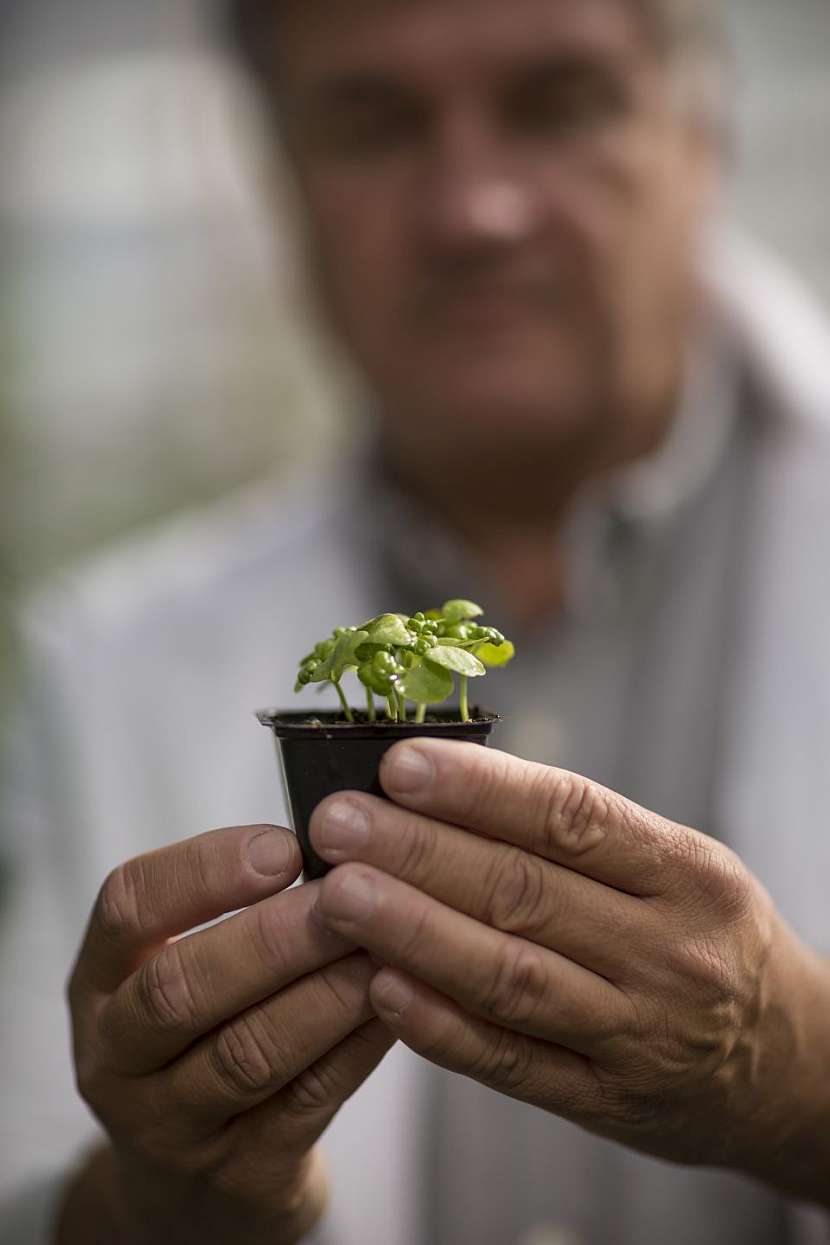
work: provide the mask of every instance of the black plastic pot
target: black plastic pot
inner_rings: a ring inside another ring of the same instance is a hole
[[[454,710],[432,713],[424,724],[360,720],[350,725],[340,713],[324,713],[261,711],[257,715],[260,722],[271,729],[276,739],[284,790],[294,829],[302,849],[305,881],[321,877],[331,868],[317,856],[309,842],[308,829],[313,809],[327,796],[342,790],[364,791],[385,798],[378,777],[381,757],[394,743],[405,738],[429,737],[464,740],[485,746],[499,715],[474,708],[470,722],[459,721]]]

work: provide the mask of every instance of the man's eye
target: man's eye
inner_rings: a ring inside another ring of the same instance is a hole
[[[407,147],[417,140],[421,128],[418,117],[413,111],[391,105],[373,105],[372,107],[344,108],[322,119],[315,128],[317,143],[332,155],[360,159],[392,154]]]
[[[593,79],[569,81],[553,81],[537,84],[514,95],[508,103],[507,120],[512,129],[528,135],[549,136],[566,135],[619,119],[629,111],[629,102],[621,84]]]

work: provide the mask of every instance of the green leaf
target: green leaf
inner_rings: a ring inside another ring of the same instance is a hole
[[[339,681],[347,669],[358,666],[360,662],[356,655],[357,651],[369,638],[367,631],[347,631],[337,639],[337,643],[327,659],[322,663],[315,673],[312,682]]]
[[[443,606],[441,613],[448,623],[454,623],[469,620],[482,615],[484,611],[481,607],[470,601],[461,599],[447,601]]]
[[[402,616],[394,614],[386,614],[371,624],[364,635],[371,643],[381,645],[391,644],[397,647],[406,647],[414,643],[416,639],[415,635],[408,630]]]
[[[385,613],[385,614],[376,616],[368,620],[360,625],[359,630],[365,630],[369,631],[382,620],[392,617],[399,618],[405,625],[409,622],[409,618],[406,614]]]
[[[406,698],[418,704],[437,704],[446,700],[452,694],[454,683],[450,672],[438,665],[432,664],[429,659],[424,659],[423,663],[408,671],[398,685]]]
[[[488,641],[476,647],[472,652],[488,667],[497,668],[505,665],[515,656],[515,649],[512,642],[505,640],[501,645],[497,646]]]
[[[308,686],[318,683],[323,683],[329,681],[331,676],[331,657],[319,666],[317,672],[309,679]]]
[[[477,677],[485,674],[486,670],[483,664],[471,653],[460,648],[439,645],[429,650],[429,661],[446,669],[470,677]]]

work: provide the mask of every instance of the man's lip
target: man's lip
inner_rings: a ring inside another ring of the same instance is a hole
[[[479,287],[472,284],[463,288],[434,291],[424,299],[424,310],[431,315],[465,316],[469,314],[493,315],[522,313],[529,311],[549,310],[557,306],[561,300],[561,293],[550,283],[527,283],[520,284],[483,284]]]
[[[481,292],[443,298],[434,302],[427,310],[425,318],[427,322],[437,322],[444,326],[455,325],[470,327],[502,327],[519,326],[531,318],[538,319],[540,313],[551,311],[556,304],[551,296],[543,297],[540,293],[516,292]]]

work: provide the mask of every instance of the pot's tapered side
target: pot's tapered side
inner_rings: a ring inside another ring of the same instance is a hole
[[[462,723],[449,712],[432,714],[426,723],[359,722],[349,725],[339,714],[262,711],[256,716],[275,736],[286,801],[302,852],[305,881],[323,877],[331,867],[317,856],[310,844],[308,830],[313,811],[324,798],[338,791],[349,790],[364,791],[386,799],[378,778],[381,757],[395,743],[405,738],[431,737],[463,740],[485,746],[498,715],[474,709],[472,721]]]

